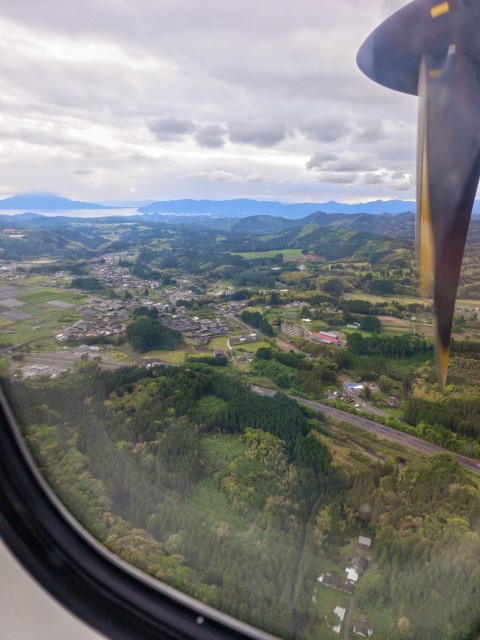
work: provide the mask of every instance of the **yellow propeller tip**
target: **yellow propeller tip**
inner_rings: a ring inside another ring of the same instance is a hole
[[[436,354],[436,366],[438,378],[441,385],[445,386],[446,382],[448,369],[449,355],[450,348],[444,346],[437,343]]]

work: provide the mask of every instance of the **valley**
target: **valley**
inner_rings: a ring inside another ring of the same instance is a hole
[[[439,387],[433,366],[431,305],[418,297],[412,214],[370,216],[320,213],[289,221],[267,216],[176,224],[148,217],[79,219],[13,216],[0,235],[0,370],[4,387],[36,464],[75,517],[100,541],[132,565],[206,603],[281,637],[314,638],[357,637],[371,630],[378,638],[467,638],[477,627],[476,611],[465,612],[473,592],[480,587],[478,571],[464,571],[480,561],[480,387],[480,298],[478,221],[474,218],[461,277],[447,387]]]

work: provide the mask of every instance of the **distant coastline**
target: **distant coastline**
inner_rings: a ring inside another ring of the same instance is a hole
[[[85,218],[100,218],[121,216],[126,217],[137,216],[141,215],[135,208],[101,209],[70,209],[50,211],[38,210],[32,209],[28,209],[28,212],[37,213],[42,216],[49,217]],[[27,213],[20,210],[1,210],[0,214],[12,216]]]

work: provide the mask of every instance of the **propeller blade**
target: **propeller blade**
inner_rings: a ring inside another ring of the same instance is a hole
[[[451,0],[440,2],[429,0],[414,0],[389,18],[370,35],[359,50],[357,61],[360,68],[368,77],[385,86],[420,97],[418,124],[417,153],[417,214],[416,239],[421,291],[424,296],[433,288],[436,366],[441,385],[446,382],[453,317],[461,267],[469,223],[480,175],[480,3],[476,0]]]
[[[417,173],[416,180],[417,188],[416,245],[417,257],[419,265],[419,275],[421,295],[425,297],[430,293],[433,281],[434,261],[434,250],[430,203],[427,148],[426,101],[427,82],[426,77],[427,72],[425,59],[422,59],[420,68],[418,89],[419,101],[417,133]]]
[[[461,267],[472,209],[480,175],[480,91],[476,77],[476,64],[452,43],[441,69],[430,65],[430,72],[425,73],[426,87],[426,160],[428,167],[428,185],[433,243],[433,265],[434,274],[433,297],[437,372],[441,383],[445,385],[454,312]]]

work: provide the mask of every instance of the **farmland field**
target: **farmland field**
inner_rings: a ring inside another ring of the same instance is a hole
[[[173,364],[180,364],[184,362],[186,351],[169,351],[155,350],[146,353],[142,355],[142,360],[151,359],[156,359],[164,361]]]
[[[54,289],[43,289],[38,291],[18,296],[19,299],[28,304],[37,304],[47,302],[54,300],[58,300],[76,305],[78,305],[85,297],[78,294],[75,294],[69,291]]]
[[[282,254],[284,258],[284,261],[291,260],[301,260],[305,259],[305,257],[300,249],[282,249],[280,250],[275,250],[252,252],[240,252],[232,254],[234,255],[239,255],[246,259],[269,258],[274,257],[279,254]]]
[[[258,349],[263,347],[267,347],[270,345],[264,341],[256,341],[254,342],[243,343],[234,346],[234,350],[238,350],[252,353],[256,353]]]
[[[228,347],[227,346],[227,339],[226,335],[221,337],[217,337],[210,340],[208,344],[208,348],[210,351],[217,350],[222,350],[227,351]]]

